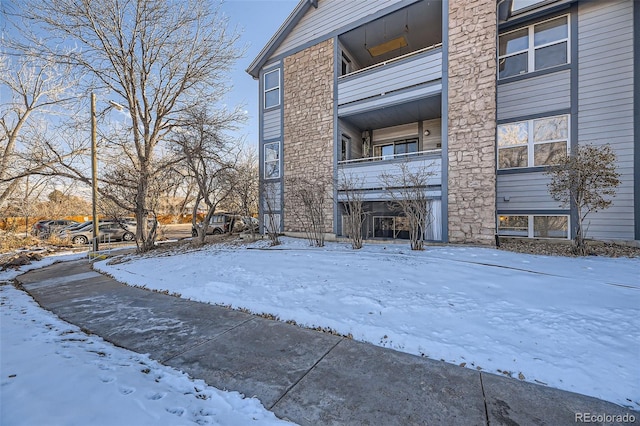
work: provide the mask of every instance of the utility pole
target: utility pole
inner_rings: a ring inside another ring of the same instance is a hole
[[[97,211],[98,194],[97,181],[97,128],[96,105],[96,97],[94,92],[91,95],[91,155],[92,177],[92,210],[93,232],[93,237],[92,241],[93,247],[93,251],[97,252],[99,248],[98,238],[99,232],[99,227]]]

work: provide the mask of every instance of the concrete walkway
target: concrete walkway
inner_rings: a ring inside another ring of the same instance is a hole
[[[532,424],[567,425],[576,423],[576,416],[586,412],[592,415],[634,415],[636,424],[640,424],[640,413],[597,399],[435,361],[227,309],[127,286],[92,270],[89,261],[82,260],[57,264],[19,276],[18,281],[42,306],[68,321],[117,345],[141,353],[221,389],[234,390],[259,399],[279,417],[304,425],[528,425]]]

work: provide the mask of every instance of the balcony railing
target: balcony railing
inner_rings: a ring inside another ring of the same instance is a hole
[[[442,54],[441,43],[418,51],[347,74],[338,78],[338,104],[343,105],[365,99],[373,98],[413,87],[417,87],[429,82],[441,79],[442,73]]]
[[[361,158],[357,159],[342,161],[338,162],[339,179],[343,175],[349,178],[355,178],[358,182],[359,189],[366,190],[376,190],[381,189],[385,186],[380,177],[382,173],[393,174],[402,172],[397,165],[406,161],[409,171],[414,172],[420,170],[426,170],[431,173],[428,184],[430,186],[437,186],[441,185],[441,149],[405,154],[398,154],[391,156]]]
[[[434,149],[430,150],[425,150],[417,152],[378,156],[366,157],[361,158],[346,160],[338,161],[338,165],[348,165],[371,162],[372,161],[384,161],[396,159],[408,159],[424,155],[430,155],[432,156],[441,154],[441,149]]]
[[[407,58],[421,54],[425,52],[431,51],[442,47],[442,43],[438,43],[431,46],[408,53],[367,67],[359,69],[344,75],[339,76],[339,80],[347,78],[370,70],[388,65],[397,62],[401,61]]]

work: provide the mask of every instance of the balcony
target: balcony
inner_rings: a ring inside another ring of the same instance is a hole
[[[338,78],[338,103],[340,115],[347,115],[363,111],[363,108],[379,107],[420,99],[441,93],[442,61],[442,48],[440,43],[414,52],[349,73]],[[360,101],[365,101],[367,105],[349,105]]]
[[[392,174],[400,174],[399,164],[406,162],[410,171],[415,172],[423,168],[433,173],[429,178],[428,183],[430,195],[440,195],[441,175],[441,150],[437,149],[405,154],[399,154],[380,157],[371,157],[342,161],[338,161],[338,179],[346,178],[355,180],[356,188],[369,191],[365,198],[369,199],[380,198],[380,193],[385,188],[380,176],[384,172]]]
[[[442,2],[417,1],[374,20],[366,22],[360,26],[338,36],[338,76],[336,81],[337,91],[338,115],[344,117],[390,108],[402,104],[413,104],[412,107],[422,108],[425,99],[441,95],[442,62]]]

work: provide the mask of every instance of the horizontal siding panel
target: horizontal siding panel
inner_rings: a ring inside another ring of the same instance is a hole
[[[382,0],[319,0],[317,9],[313,7],[309,9],[276,50],[273,55],[276,56],[305,44],[322,36],[367,16],[374,14],[380,10],[390,6],[397,1]]]
[[[613,14],[598,16],[598,19],[590,20],[580,20],[580,27],[578,34],[583,33],[587,33],[594,37],[598,37],[598,39],[593,41],[596,44],[605,40],[619,37],[624,34],[633,34],[633,29],[626,26],[618,27],[611,27],[603,26],[601,23],[609,19],[614,22],[619,21],[619,13]],[[633,13],[633,11],[629,9],[629,13]]]
[[[376,161],[367,163],[345,164],[338,165],[339,172],[339,176],[344,176],[348,179],[352,177],[360,183],[359,189],[378,189],[384,186],[379,176],[384,172],[392,174],[399,173],[398,161]],[[433,158],[425,157],[423,158],[413,158],[409,160],[409,170],[416,170],[423,167],[434,173],[429,179],[429,185],[441,185],[441,158]]]
[[[616,54],[620,54],[633,43],[629,41],[629,37],[633,38],[633,33],[632,33],[614,37],[607,37],[597,43],[592,44],[587,48],[580,52],[586,55],[602,55],[605,57],[615,56]]]
[[[614,108],[620,105],[623,105],[629,108],[633,108],[633,98],[632,94],[629,94],[629,97],[618,102],[617,100],[605,100],[598,104],[587,104],[579,108],[580,111],[592,113],[594,111],[601,112],[610,108]]]
[[[270,139],[279,138],[281,135],[281,109],[279,108],[265,112],[264,111],[263,120],[263,139]]]
[[[441,82],[431,83],[417,86],[410,89],[385,94],[384,96],[373,97],[362,101],[350,103],[339,107],[338,112],[339,116],[343,117],[363,112],[376,110],[382,113],[382,109],[388,106],[396,105],[418,99],[422,99],[436,95],[441,93],[442,87]]]
[[[587,237],[598,239],[615,239],[630,240],[634,239],[634,194],[633,182],[634,150],[633,84],[635,76],[633,66],[633,2],[622,0],[616,1],[579,3],[578,8],[578,53],[579,57],[578,72],[578,140],[581,144],[590,143],[599,144],[610,143],[618,158],[617,168],[622,182],[610,208],[587,216]]]
[[[604,61],[611,63],[616,62],[625,57],[629,49],[633,47],[630,45],[612,46],[608,49],[604,48],[598,49],[593,49],[589,51],[581,51],[581,56],[585,59],[579,64],[579,69],[584,69],[602,62]]]
[[[583,8],[580,12],[580,28],[596,35],[606,34],[607,27],[614,30],[618,27],[611,27],[603,26],[602,22],[606,21],[611,23],[620,22],[624,22],[626,12],[631,16],[633,12],[631,1],[626,1],[625,4],[618,4],[615,9],[610,8],[603,0],[600,5],[593,4],[588,6],[588,8]]]
[[[394,63],[384,65],[359,73],[338,80],[338,104],[341,105],[414,86],[424,83],[441,79],[442,53],[441,48],[437,50],[421,53]]]
[[[511,83],[502,84],[498,86],[498,116],[499,120],[563,109],[570,107],[570,70],[558,72],[521,80]]]
[[[547,188],[550,178],[544,175],[543,172],[524,173],[501,175],[497,175],[497,210],[528,210],[563,209],[559,202],[552,199]],[[506,196],[510,201],[505,201]]]
[[[599,122],[607,121],[610,126],[621,126],[621,128],[633,128],[633,122],[629,123],[628,117],[622,116],[621,118],[619,111],[620,110],[616,111],[617,108],[612,107],[608,108],[602,108],[599,112],[597,109],[587,110],[578,110],[586,114],[589,111],[589,115],[593,116],[597,116]],[[584,130],[590,126],[593,128],[597,128],[597,123],[593,122],[589,123],[590,122],[585,122],[581,129]]]

